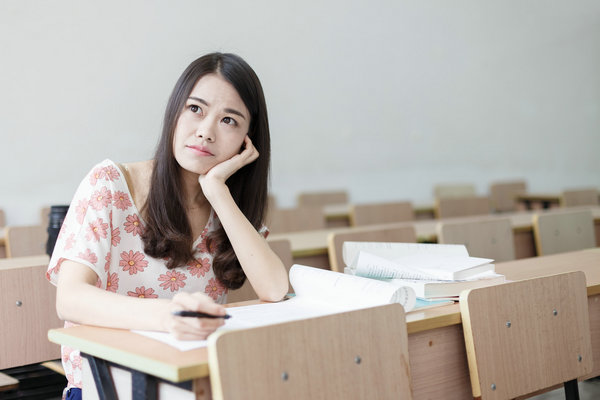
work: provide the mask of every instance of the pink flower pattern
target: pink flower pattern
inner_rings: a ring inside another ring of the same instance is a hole
[[[220,243],[213,241],[208,247],[206,239],[219,224],[216,214],[212,214],[194,250],[195,261],[170,270],[166,268],[167,257],[154,258],[146,255],[141,237],[144,227],[139,211],[133,202],[127,183],[114,163],[107,160],[95,166],[78,188],[71,205],[71,211],[66,218],[46,273],[47,278],[56,284],[60,271],[60,259],[84,261],[98,276],[95,286],[118,294],[142,298],[171,298],[181,290],[207,293],[218,302],[225,302],[227,290],[218,282],[212,269],[214,251]],[[62,357],[70,387],[81,387],[81,369],[77,362],[78,350],[63,348]]]
[[[113,181],[119,179],[120,175],[117,169],[113,166],[108,165],[110,166],[105,167],[104,170],[104,178],[107,180]]]
[[[78,257],[91,263],[92,264],[96,264],[98,260],[98,259],[95,253],[93,252],[88,248],[86,248],[85,251],[78,254]]]
[[[129,252],[121,252],[121,259],[119,264],[123,269],[123,271],[128,271],[130,275],[135,274],[139,272],[143,272],[145,267],[147,267],[148,263],[145,259],[145,255],[138,251],[134,252],[130,250]]]
[[[69,250],[73,248],[75,243],[75,234],[71,233],[65,242],[64,250]]]
[[[86,213],[89,205],[89,201],[82,199],[83,200],[79,200],[79,202],[76,208],[77,221],[80,225],[83,224]]]
[[[124,224],[125,230],[128,234],[129,233],[133,234],[133,236],[140,235],[143,233],[143,229],[142,224],[137,214],[133,214],[126,217],[126,221]]]
[[[118,273],[109,273],[108,276],[107,285],[106,290],[109,291],[116,293],[118,289],[119,283],[119,278],[117,274]]]
[[[121,191],[118,191],[114,193],[113,198],[114,205],[116,208],[124,211],[125,210],[132,206],[132,202],[130,200],[129,195]]]
[[[208,284],[205,289],[205,293],[209,296],[214,300],[217,300],[219,296],[223,295],[225,293],[226,289],[216,278],[211,278],[213,279],[210,279]]]
[[[100,218],[95,221],[90,222],[87,228],[86,238],[88,241],[92,241],[98,242],[101,238],[104,239],[108,236],[107,235],[108,224],[104,222],[101,218]]]
[[[112,196],[110,191],[106,187],[102,187],[100,190],[93,193],[90,199],[89,204],[93,209],[98,211],[106,207],[111,204],[112,200]]]
[[[96,185],[98,180],[103,179],[105,176],[105,169],[101,167],[99,167],[94,169],[90,175],[90,183],[93,187],[94,186]]]
[[[146,289],[144,285],[140,287],[136,287],[134,291],[128,291],[127,293],[129,296],[141,298],[158,298],[158,295],[154,294],[154,289],[150,288]]]
[[[117,226],[117,228],[112,229],[111,236],[111,244],[113,247],[117,247],[119,244],[121,240],[120,234],[120,230]]]
[[[209,258],[201,258],[203,259],[198,259],[188,264],[188,270],[192,276],[204,277],[206,273],[210,270],[211,264]]]
[[[164,282],[159,285],[165,290],[170,289],[172,293],[185,286],[184,280],[188,278],[185,274],[175,271],[171,270],[159,276],[158,280]]]
[[[112,255],[109,251],[105,257],[105,261],[106,261],[104,268],[105,272],[107,272],[109,271],[112,258]]]

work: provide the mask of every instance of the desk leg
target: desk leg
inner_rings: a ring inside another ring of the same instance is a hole
[[[102,400],[116,400],[118,399],[111,375],[110,374],[109,368],[105,360],[99,359],[82,353],[81,356],[86,357],[88,361],[96,386],[99,398]]]
[[[565,397],[566,400],[578,400],[580,399],[578,389],[578,383],[577,379],[575,379],[564,383]]]
[[[138,371],[132,370],[132,400],[154,400],[158,398],[157,389],[158,388],[157,381],[155,378],[144,373]]]

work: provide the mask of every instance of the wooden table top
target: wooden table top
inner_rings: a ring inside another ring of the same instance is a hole
[[[175,382],[209,376],[207,348],[202,348],[181,352],[168,345],[125,330],[84,326],[49,330],[48,335],[50,341],[60,344],[67,344],[92,355],[148,373]],[[600,294],[600,247],[581,251],[532,258],[500,263],[496,264],[496,270],[505,275],[510,280],[519,280],[578,270],[583,271],[587,277],[588,295]],[[458,302],[450,305],[445,305],[406,313],[408,334],[462,323]],[[255,304],[256,300],[232,305]]]
[[[418,240],[428,242],[436,240],[437,234],[437,225],[441,222],[465,222],[480,221],[488,219],[505,218],[509,218],[514,231],[532,230],[533,218],[534,214],[551,213],[583,209],[590,209],[595,219],[600,219],[600,206],[589,206],[587,207],[574,207],[567,209],[559,209],[537,210],[498,214],[490,214],[475,216],[425,220],[418,220],[388,224],[382,224],[360,227],[340,227],[285,233],[276,233],[269,235],[269,239],[275,240],[280,239],[286,239],[290,240],[292,252],[294,257],[302,257],[323,254],[327,252],[328,242],[328,238],[331,233],[346,232],[363,228],[388,227],[414,226]]]

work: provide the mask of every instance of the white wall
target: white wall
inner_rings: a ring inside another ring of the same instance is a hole
[[[323,0],[295,2],[261,0],[220,2],[195,0],[150,1],[2,0],[0,6],[0,169],[2,176],[0,203],[10,224],[37,223],[41,205],[68,203],[80,180],[93,164],[107,157],[119,162],[147,159],[153,154],[167,97],[179,74],[196,57],[214,50],[236,52],[245,58],[259,74],[266,93],[272,132],[272,190],[282,205],[292,206],[298,191],[337,188],[348,189],[354,202],[396,199],[425,203],[432,201],[432,186],[442,182],[472,182],[483,195],[491,181],[525,177],[531,191],[557,192],[569,187],[588,186],[600,187],[600,3],[596,1],[479,1]]]

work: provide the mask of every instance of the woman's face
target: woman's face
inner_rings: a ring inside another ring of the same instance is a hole
[[[186,101],[184,108],[177,121],[174,134],[173,149],[176,160],[183,169],[198,174],[205,174],[215,165],[232,157],[240,152],[243,141],[249,130],[250,122],[250,115],[244,103],[233,86],[218,74],[212,73],[204,76],[198,80]]]

